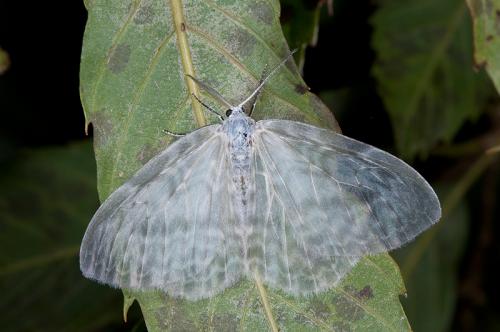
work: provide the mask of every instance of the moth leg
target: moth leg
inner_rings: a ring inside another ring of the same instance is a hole
[[[192,94],[192,95],[197,101],[211,112],[215,114],[218,117],[221,122],[225,121],[224,120],[223,116],[211,107],[210,106],[206,104],[202,101],[193,93]]]
[[[162,132],[167,135],[169,135],[175,137],[182,137],[188,135],[185,133],[175,133],[165,129],[163,129]]]

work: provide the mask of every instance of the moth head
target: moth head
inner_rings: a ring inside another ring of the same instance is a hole
[[[239,116],[237,115],[245,115],[245,112],[243,108],[239,106],[234,106],[236,107],[232,107],[226,110],[225,114],[227,118]]]
[[[238,105],[234,106],[230,103],[218,92],[213,88],[202,82],[190,75],[186,74],[187,77],[192,80],[209,94],[216,100],[228,108],[225,113],[227,118],[238,114],[245,114],[244,107],[251,102],[255,107],[255,100],[267,81],[277,72],[279,68],[283,66],[292,56],[297,50],[293,50],[278,64],[265,76],[259,81],[259,84],[255,90],[242,102]],[[210,109],[211,108],[206,105],[194,94],[193,95],[201,104]],[[250,116],[251,111],[249,111]]]

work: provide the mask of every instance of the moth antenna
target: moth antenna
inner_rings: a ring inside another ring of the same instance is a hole
[[[290,52],[282,61],[271,70],[267,76],[261,82],[251,95],[244,100],[244,101],[237,106],[241,108],[248,102],[261,90],[264,85],[268,80],[271,77],[276,73],[278,69],[288,61],[297,50],[295,49]]]
[[[258,93],[254,95],[253,99],[249,100],[249,101],[251,105],[249,112],[245,111],[247,114],[248,112],[248,116],[252,116],[252,114],[254,110],[259,97],[261,92],[262,92],[262,88]],[[260,85],[261,82],[265,79],[267,75],[268,65],[266,64],[263,71],[262,75],[258,83]]]
[[[223,104],[224,104],[224,106],[230,109],[231,109],[235,106],[231,105],[228,101],[226,101],[222,95],[214,89],[190,75],[186,73],[186,76],[193,80],[194,82],[207,92],[218,101]]]
[[[192,92],[192,96],[203,106],[218,117],[221,122],[225,121],[224,120],[223,116],[210,106],[205,103],[200,99],[193,93]]]

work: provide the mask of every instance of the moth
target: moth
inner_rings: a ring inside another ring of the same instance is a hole
[[[270,76],[289,59],[290,54],[266,76],[251,95],[238,105],[234,107],[213,89],[193,78],[204,89],[229,108],[223,122],[198,129],[178,139],[144,165],[135,175],[107,198],[94,215],[83,238],[80,253],[80,268],[86,277],[115,287],[139,290],[161,290],[172,296],[195,300],[212,296],[233,285],[242,278],[258,278],[268,285],[294,295],[317,293],[331,288],[343,278],[364,255],[386,252],[404,245],[439,220],[441,213],[439,201],[431,186],[412,168],[401,160],[381,150],[329,130],[298,122],[282,120],[254,121],[244,110],[244,106],[253,100],[252,111],[257,96]]]

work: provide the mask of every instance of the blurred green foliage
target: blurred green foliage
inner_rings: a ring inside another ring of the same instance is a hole
[[[0,47],[0,75],[1,75],[7,71],[9,69],[10,65],[10,59],[9,55],[5,50]]]
[[[326,1],[313,1],[291,0],[281,1],[281,13],[280,20],[284,35],[291,50],[298,50],[294,57],[299,68],[302,73],[306,55],[306,48],[310,46],[314,47],[317,42],[318,32],[320,21],[321,12]]]
[[[373,73],[378,83],[379,93],[385,104],[392,121],[396,145],[400,154],[405,158],[411,159],[418,155],[425,157],[437,143],[451,141],[465,121],[477,118],[483,108],[485,96],[488,91],[489,83],[487,79],[473,70],[473,45],[470,19],[464,0],[426,0],[414,1],[384,0],[377,2],[380,7],[372,18],[372,23],[374,27],[373,46],[377,54],[376,62],[373,68]]]
[[[468,233],[469,223],[468,217],[470,212],[463,197],[457,206],[449,216],[442,220],[443,224],[431,242],[427,244],[425,238],[421,237],[407,246],[396,251],[394,255],[402,270],[408,294],[402,301],[407,315],[411,322],[414,331],[425,331],[429,332],[446,331],[450,329],[455,309],[455,305],[457,298],[459,264],[464,251]],[[438,191],[439,196],[444,198],[447,194],[441,194],[442,191]]]
[[[121,317],[119,310],[109,310],[110,307],[120,308],[121,300],[118,292],[98,285],[81,277],[78,260],[79,245],[90,216],[99,205],[95,188],[95,168],[90,143],[80,143],[64,147],[40,149],[36,151],[24,151],[4,166],[0,179],[1,190],[0,195],[0,300],[2,331],[91,331],[118,321]]]

